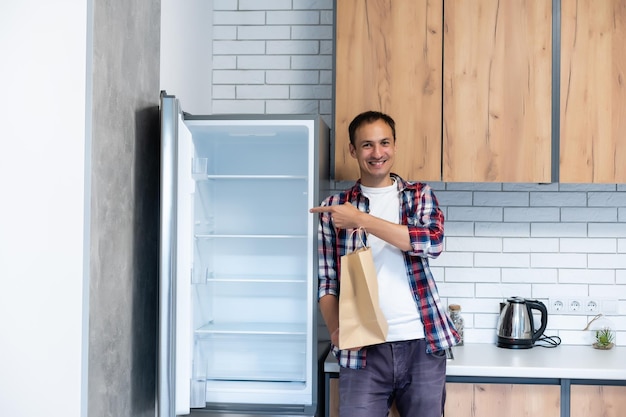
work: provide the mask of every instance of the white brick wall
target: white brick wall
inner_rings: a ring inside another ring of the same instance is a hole
[[[612,297],[620,300],[620,314],[610,317],[618,331],[617,343],[626,344],[626,185],[526,184],[477,183],[432,183],[446,216],[445,253],[431,263],[442,296],[447,303],[461,303],[466,324],[466,339],[470,342],[494,341],[499,303],[513,294],[547,301],[552,296],[585,296]],[[215,113],[319,113],[332,126],[333,0],[214,0],[213,85],[212,105]],[[588,337],[581,330],[592,317],[550,314],[546,335],[560,335],[565,344],[588,343]],[[350,182],[335,183],[335,191],[349,187]]]
[[[213,5],[213,78],[212,107],[214,113],[303,114],[320,114],[330,126],[332,118],[332,102],[333,0],[214,0]]]
[[[522,184],[480,184],[432,183],[433,188],[446,215],[445,253],[430,263],[439,282],[440,292],[447,302],[461,303],[466,321],[466,339],[471,342],[494,340],[499,302],[512,295],[536,298],[546,302],[553,296],[591,296],[616,298],[620,300],[620,313],[609,317],[618,331],[618,343],[626,339],[626,225],[624,217],[626,185]],[[550,314],[546,335],[560,335],[565,344],[588,343],[588,336],[581,330],[591,317]]]

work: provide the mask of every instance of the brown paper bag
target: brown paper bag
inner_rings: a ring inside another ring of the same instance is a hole
[[[366,346],[385,342],[388,329],[388,324],[379,306],[378,293],[378,284],[374,262],[370,248],[364,245],[363,234],[367,233],[362,229],[357,229],[351,233],[359,233],[359,238],[362,246],[353,252],[341,257],[340,289],[339,302],[339,349],[348,349]]]

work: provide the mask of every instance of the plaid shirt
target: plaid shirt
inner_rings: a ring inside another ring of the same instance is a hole
[[[410,287],[424,326],[424,331],[427,342],[427,353],[446,349],[458,343],[459,337],[451,322],[439,297],[436,284],[428,265],[428,257],[436,258],[443,250],[443,230],[444,218],[432,189],[426,184],[405,181],[395,174],[390,174],[396,181],[399,191],[401,224],[407,225],[413,250],[403,254]],[[321,213],[318,232],[319,246],[319,298],[328,294],[339,296],[339,282],[340,260],[342,256],[355,250],[357,243],[356,233],[351,239],[348,230],[334,228],[330,213]],[[341,205],[348,201],[364,212],[369,212],[369,200],[362,194],[359,180],[352,188],[326,198],[321,205]],[[332,344],[332,350],[339,361],[340,366],[358,369],[365,367],[367,349],[356,350],[341,350]]]

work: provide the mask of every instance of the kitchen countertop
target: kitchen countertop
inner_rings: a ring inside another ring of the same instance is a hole
[[[609,350],[600,350],[587,346],[561,345],[554,348],[547,348],[536,346],[531,349],[511,349],[499,348],[494,344],[468,344],[452,348],[454,359],[448,360],[447,367],[447,376],[452,377],[485,377],[508,378],[548,378],[602,380],[626,380],[626,347],[617,346]],[[339,366],[333,355],[329,353],[325,361],[324,368],[325,373],[339,373]]]

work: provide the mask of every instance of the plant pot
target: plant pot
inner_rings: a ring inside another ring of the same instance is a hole
[[[611,349],[614,345],[614,343],[611,343],[607,345],[601,345],[597,343],[593,343],[593,348],[601,350],[607,350]]]

